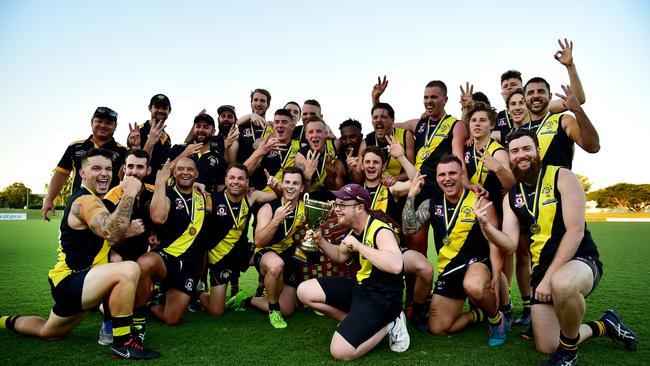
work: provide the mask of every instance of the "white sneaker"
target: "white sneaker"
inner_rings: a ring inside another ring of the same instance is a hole
[[[98,344],[106,346],[111,346],[113,342],[113,338],[112,329],[108,330],[108,324],[104,321],[101,328],[99,333]]]
[[[389,346],[392,352],[402,352],[406,351],[409,347],[410,343],[410,336],[409,336],[406,324],[406,318],[404,312],[400,312],[400,314],[395,320],[388,324],[388,328]]]

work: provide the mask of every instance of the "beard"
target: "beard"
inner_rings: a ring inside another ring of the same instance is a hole
[[[206,137],[201,136],[197,136],[195,135],[193,143],[200,143],[207,144],[211,142],[212,136],[204,136]]]
[[[536,157],[530,159],[530,165],[528,169],[523,170],[519,168],[517,164],[512,165],[512,172],[517,182],[521,182],[528,185],[535,185],[539,172],[541,168],[541,163],[539,155],[534,156]]]

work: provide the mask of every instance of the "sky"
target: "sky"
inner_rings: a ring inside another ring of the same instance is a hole
[[[646,145],[650,130],[643,107],[650,101],[650,27],[647,23],[650,7],[649,1],[422,1],[121,1],[61,1],[2,0],[0,10],[0,189],[14,182],[23,182],[35,193],[43,193],[55,167],[69,143],[90,136],[90,120],[96,106],[108,106],[119,112],[116,140],[125,145],[130,123],[145,121],[149,117],[147,106],[152,95],[163,92],[171,99],[172,109],[166,128],[174,144],[182,141],[191,127],[194,116],[204,108],[215,117],[218,105],[235,104],[239,116],[250,112],[250,90],[266,87],[273,95],[267,117],[290,100],[318,99],[325,119],[337,131],[338,124],[349,117],[362,121],[365,133],[372,132],[370,91],[378,75],[388,75],[389,85],[382,99],[395,107],[397,122],[421,115],[423,88],[429,80],[441,79],[449,86],[447,112],[460,117],[459,86],[467,81],[486,94],[497,109],[505,107],[500,92],[500,74],[509,69],[521,70],[524,80],[539,75],[550,81],[552,92],[561,91],[560,84],[568,84],[566,69],[553,58],[559,37],[574,41],[574,60],[587,96],[584,108],[601,136],[601,151],[594,155],[576,148],[574,172],[587,176],[597,189],[619,182],[650,183]]]

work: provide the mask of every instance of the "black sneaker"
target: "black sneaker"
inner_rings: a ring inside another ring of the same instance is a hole
[[[413,308],[410,319],[411,324],[418,332],[427,334],[429,331],[427,312],[425,311],[417,311]]]
[[[630,351],[636,351],[638,341],[637,337],[633,331],[623,323],[622,318],[613,310],[610,309],[605,311],[599,320],[604,323],[606,330],[606,335],[614,341],[618,341],[624,344],[626,349]]]
[[[133,338],[130,339],[120,347],[111,346],[111,351],[112,357],[118,359],[131,359],[135,360],[148,359],[154,359],[160,357],[160,355],[158,352],[145,349]]]
[[[542,366],[570,366],[577,365],[578,359],[578,353],[569,351],[562,348],[558,348],[547,360],[540,364]]]
[[[531,312],[529,311],[524,310],[518,318],[514,321],[513,325],[516,326],[526,326],[530,325],[531,321]]]

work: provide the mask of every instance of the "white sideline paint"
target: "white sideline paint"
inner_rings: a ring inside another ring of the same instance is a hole
[[[27,214],[25,213],[0,213],[0,220],[26,220],[27,218]]]
[[[650,218],[606,218],[606,221],[609,222],[650,222]]]

